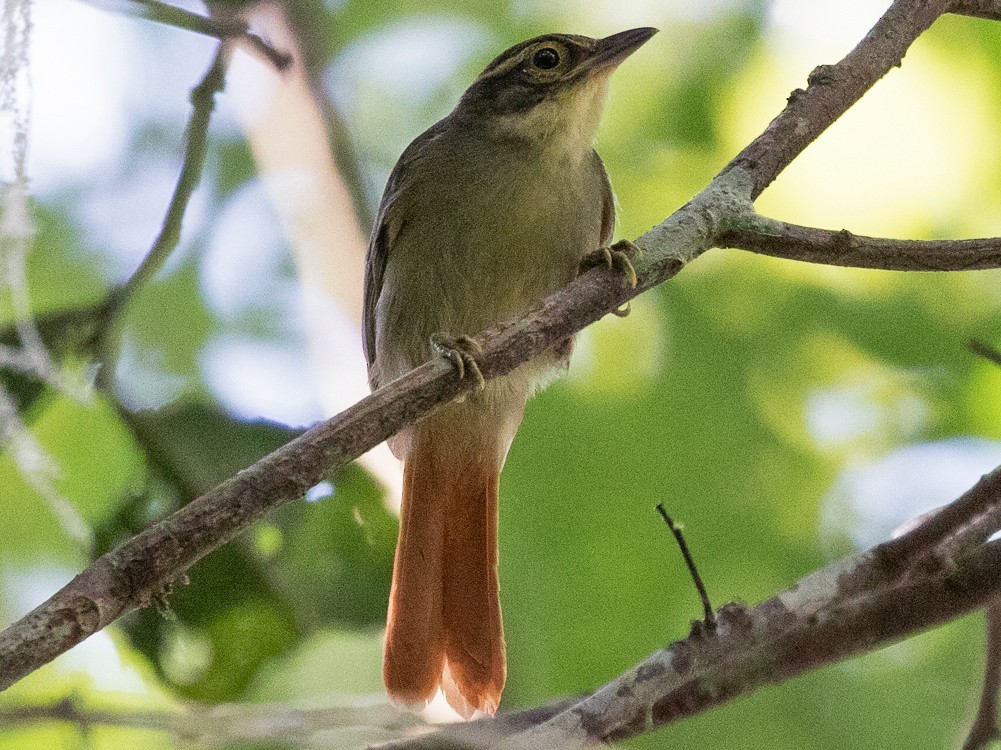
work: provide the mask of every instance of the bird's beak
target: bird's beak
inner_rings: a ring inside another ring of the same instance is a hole
[[[657,33],[658,29],[650,27],[642,27],[621,32],[598,40],[595,48],[588,62],[588,67],[596,70],[601,69],[614,68]]]

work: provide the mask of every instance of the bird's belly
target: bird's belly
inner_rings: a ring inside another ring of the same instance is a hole
[[[436,332],[471,335],[500,322],[518,318],[551,293],[575,278],[581,255],[600,244],[600,205],[588,209],[572,200],[535,202],[533,211],[497,210],[495,206],[465,206],[453,212],[440,212],[403,228],[394,242],[378,304],[376,350],[383,382],[399,376],[431,357],[429,337]],[[559,362],[553,356],[528,367],[522,374],[535,381]]]

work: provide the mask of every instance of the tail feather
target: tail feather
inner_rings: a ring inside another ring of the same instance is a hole
[[[384,680],[389,697],[407,705],[425,705],[434,697],[445,662],[442,597],[443,556],[445,525],[444,506],[440,500],[440,478],[443,474],[432,451],[416,451],[404,467],[403,501],[387,620],[384,663]]]
[[[446,662],[457,691],[470,706],[492,714],[496,710],[506,677],[506,663],[497,571],[497,524],[498,468],[486,467],[478,471],[474,468],[457,477],[457,485],[448,496],[444,568],[444,617]],[[469,711],[456,700],[449,700],[458,713],[468,716]]]
[[[384,673],[387,690],[393,699],[406,703],[427,703],[441,685],[451,706],[467,718],[476,710],[492,714],[497,707],[507,674],[497,576],[497,492],[502,452],[480,440],[461,440],[440,431],[422,430],[405,461],[404,497],[388,619]]]

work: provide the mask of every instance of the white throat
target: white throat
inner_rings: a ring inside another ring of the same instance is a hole
[[[543,149],[549,150],[563,159],[573,162],[590,157],[608,92],[608,75],[601,75],[552,99],[545,100],[527,111],[495,118],[494,123],[498,135],[509,138],[534,141]]]

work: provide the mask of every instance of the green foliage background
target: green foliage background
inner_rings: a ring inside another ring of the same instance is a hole
[[[838,503],[838,481],[903,449],[949,438],[1001,440],[1001,372],[967,352],[967,339],[1001,340],[1001,276],[997,273],[899,274],[810,267],[728,251],[713,251],[665,286],[640,298],[630,318],[604,320],[583,334],[570,376],[534,400],[510,455],[501,488],[501,580],[510,665],[505,707],[525,707],[593,689],[686,631],[699,606],[674,544],[653,509],[661,501],[683,522],[714,601],[759,601],[851,548],[865,519]],[[339,102],[374,207],[389,169],[408,140],[447,112],[465,86],[498,50],[531,35],[555,29],[602,35],[633,25],[659,25],[663,32],[616,74],[599,144],[621,204],[619,236],[634,238],[682,204],[773,116],[814,65],[834,61],[837,46],[788,38],[770,24],[768,4],[732,2],[698,14],[702,3],[594,9],[574,2],[349,1],[293,4],[318,77],[348,96]],[[287,701],[306,706],[366,700],[381,693],[379,647],[397,525],[376,483],[357,467],[331,478],[335,494],[318,502],[293,502],[196,566],[159,607],[141,611],[0,695],[0,709],[77,697],[83,706],[130,710],[174,707],[182,701]],[[59,468],[58,487],[95,531],[99,554],[289,439],[297,429],[229,413],[206,382],[200,359],[211,338],[234,328],[250,339],[278,343],[301,335],[267,302],[233,321],[207,301],[200,255],[215,217],[255,179],[252,158],[238,131],[224,127],[212,132],[209,166],[182,252],[131,307],[123,336],[174,389],[161,409],[133,412],[104,393],[85,406],[2,371],[32,431]],[[766,193],[759,207],[778,218],[856,231],[918,238],[1000,235],[1001,25],[949,16],[918,42],[903,64]],[[794,680],[628,744],[632,747],[938,748],[955,744],[975,703],[981,658],[980,617],[972,617],[898,646]],[[35,314],[41,323],[96,303],[123,273],[80,217],[88,200],[122,200],[150,158],[180,155],[186,91],[163,87],[164,109],[134,112],[120,171],[46,196],[33,206],[39,230],[28,269]],[[6,625],[89,562],[8,453],[0,455],[0,610]],[[426,92],[404,97],[363,65],[387,43],[434,45],[438,33],[465,43],[454,65]],[[129,60],[155,89],[159,70],[181,55],[208,60],[212,43],[132,20],[159,58]],[[77,727],[36,722],[0,730],[0,748],[74,747],[81,741]],[[184,747],[186,741],[153,732],[100,728],[89,735],[90,748]],[[287,261],[259,281],[263,290],[295,280]],[[825,428],[823,403],[833,403],[840,420]]]

